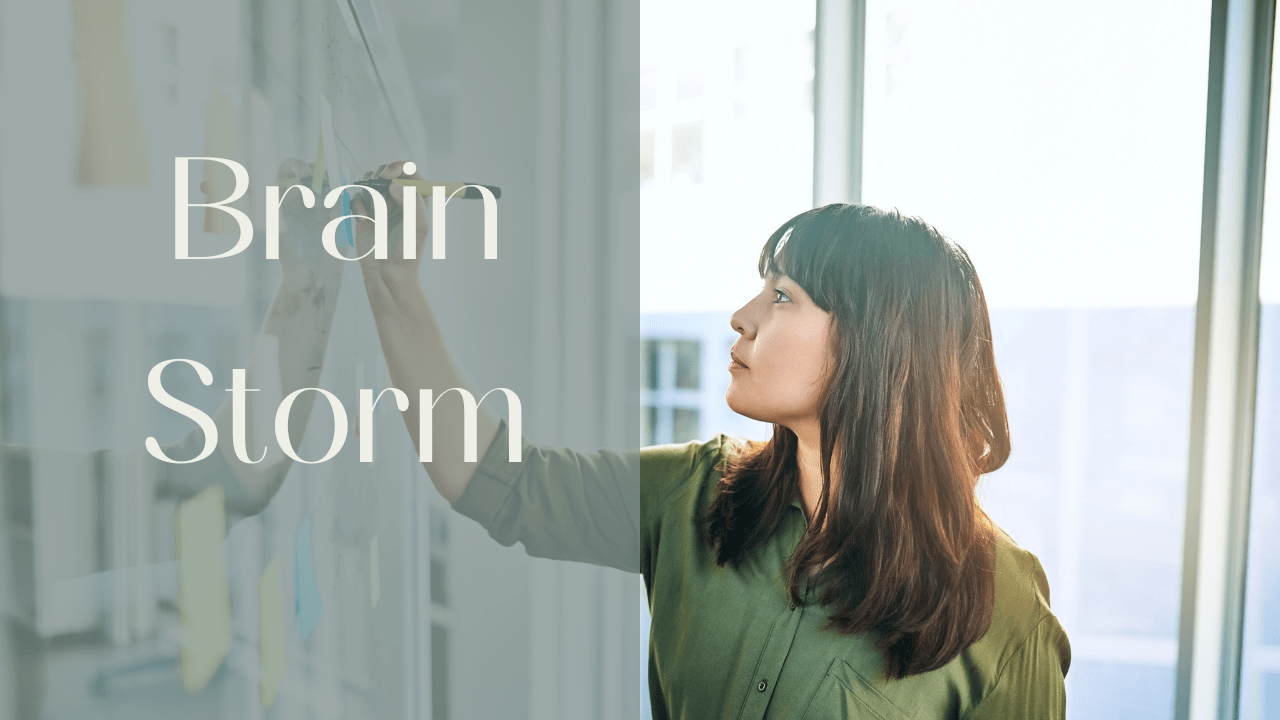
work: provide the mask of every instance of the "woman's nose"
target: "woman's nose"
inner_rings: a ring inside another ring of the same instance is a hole
[[[730,323],[733,330],[746,337],[750,338],[754,336],[755,326],[750,320],[748,316],[748,310],[751,304],[749,303],[736,311],[730,318]]]

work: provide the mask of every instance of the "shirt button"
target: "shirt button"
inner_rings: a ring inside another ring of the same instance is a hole
[[[761,680],[757,686],[758,691],[763,692],[767,689],[767,683],[765,680]]]
[[[791,603],[790,606],[790,610],[794,611],[796,609],[796,605],[793,603]]]

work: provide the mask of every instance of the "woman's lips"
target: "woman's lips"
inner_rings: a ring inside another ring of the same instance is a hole
[[[736,370],[747,369],[746,365],[740,361],[736,355],[731,352],[731,362],[728,369],[732,371],[732,370]]]

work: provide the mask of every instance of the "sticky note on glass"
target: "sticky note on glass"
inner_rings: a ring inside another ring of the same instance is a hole
[[[150,164],[143,123],[129,56],[127,10],[125,0],[73,0],[70,5],[73,30],[73,51],[80,81],[81,139],[79,162],[79,182],[92,185],[150,185]]]
[[[338,154],[332,126],[332,108],[326,97],[321,93],[318,100],[318,114],[319,135],[316,159],[313,170],[312,190],[319,198],[322,191],[327,170],[333,169],[329,172],[330,180],[330,187],[335,187],[333,180],[337,178],[338,160]]]
[[[284,614],[281,564],[279,558],[274,558],[261,575],[258,584],[259,616],[259,648],[261,672],[261,701],[264,708],[269,707],[273,704],[283,680],[287,666],[285,649]]]
[[[379,550],[377,534],[371,538],[370,549],[370,575],[371,607],[376,607],[380,599],[381,590],[380,585]]]
[[[295,539],[295,564],[296,612],[299,629],[303,638],[308,637],[323,615],[324,609],[316,577],[312,546],[311,519],[308,515],[297,528]]]
[[[184,688],[190,692],[202,690],[216,672],[231,648],[232,640],[229,587],[223,545],[226,529],[223,488],[213,486],[178,506],[176,527],[179,568],[179,615],[182,632],[181,653],[181,672]]]

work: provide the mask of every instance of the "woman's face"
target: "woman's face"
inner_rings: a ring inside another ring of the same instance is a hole
[[[797,426],[817,422],[823,386],[833,354],[830,342],[832,315],[818,307],[798,284],[786,276],[770,273],[766,278],[761,292],[732,315],[731,326],[741,335],[731,349],[731,382],[726,393],[727,403],[733,411],[759,421],[777,423],[796,431]]]

